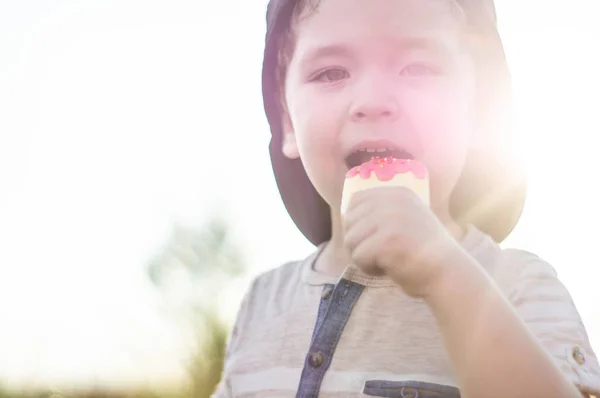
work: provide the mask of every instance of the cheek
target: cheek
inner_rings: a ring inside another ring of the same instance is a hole
[[[337,133],[339,130],[339,124],[336,117],[340,112],[336,110],[335,101],[324,101],[323,99],[302,90],[297,90],[289,103],[290,118],[295,132],[299,150],[301,157],[305,163],[312,159],[319,159],[323,162],[334,154],[337,147]],[[304,166],[310,167],[310,163]]]
[[[433,169],[447,169],[461,168],[468,149],[470,135],[474,118],[472,110],[472,100],[469,94],[458,94],[465,93],[464,87],[448,84],[414,91],[409,94],[411,99],[406,98],[406,113],[418,136],[426,163]]]
[[[288,107],[290,118],[294,131],[301,161],[309,178],[322,197],[332,206],[336,204],[338,200],[336,195],[341,189],[340,185],[343,181],[343,177],[346,171],[342,160],[341,149],[339,143],[339,135],[343,121],[343,104],[336,98],[317,96],[308,92],[298,90],[288,97]]]

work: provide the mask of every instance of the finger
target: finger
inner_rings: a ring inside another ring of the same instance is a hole
[[[378,187],[376,188],[371,188],[358,192],[353,196],[346,212],[343,218],[346,226],[349,227],[358,220],[359,220],[366,215],[373,216],[374,212],[379,211],[391,210],[390,206],[383,206],[392,203],[396,203],[400,206],[392,209],[397,212],[398,208],[403,208],[402,203],[404,199],[397,197],[397,189],[403,190],[403,187]],[[396,195],[394,195],[394,191],[396,191]]]
[[[405,187],[396,186],[394,187],[381,187],[371,188],[355,193],[352,197],[347,209],[346,214],[353,210],[353,209],[361,207],[368,203],[369,204],[379,203],[394,204],[403,209],[406,208],[422,207],[424,205],[421,199],[411,190]]]
[[[342,220],[344,230],[346,231],[352,228],[357,223],[367,218],[374,218],[374,212],[377,207],[377,203],[373,201],[361,201],[363,202],[358,202],[349,208]]]
[[[386,225],[400,225],[407,228],[422,219],[422,209],[416,208],[411,202],[410,198],[406,199],[401,195],[394,195],[396,196],[384,197],[362,202],[347,212],[342,221],[344,232],[353,228],[355,224],[361,222],[365,219],[376,220]]]
[[[372,188],[365,189],[357,192],[353,194],[350,200],[348,209],[349,208],[354,206],[358,206],[364,202],[372,200],[371,197],[379,197],[387,191],[396,187],[370,187]]]
[[[378,223],[367,214],[362,217],[357,217],[356,221],[352,223],[346,228],[344,230],[344,242],[346,247],[350,253],[365,239],[377,233]]]
[[[378,276],[383,275],[384,271],[379,266],[377,262],[377,251],[379,247],[379,235],[375,233],[367,236],[362,240],[358,244],[351,253],[351,262],[358,267],[364,272],[369,275]]]
[[[345,210],[342,214],[342,215],[345,219],[347,217],[349,213],[353,212],[356,208],[361,207],[365,202],[365,200],[364,196],[365,191],[361,191],[354,193],[351,197]],[[369,201],[367,200],[366,200],[367,203]],[[368,194],[367,197],[368,199]]]

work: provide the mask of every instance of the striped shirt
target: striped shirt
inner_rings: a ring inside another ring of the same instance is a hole
[[[409,297],[387,277],[370,277],[351,265],[338,279],[316,272],[312,264],[322,246],[305,260],[289,263],[261,275],[255,279],[243,300],[228,345],[222,381],[213,398],[234,397],[291,397],[295,396],[346,397],[384,396],[391,397],[459,397],[458,387],[432,313],[422,300]],[[553,267],[534,255],[523,251],[500,248],[492,239],[471,226],[460,244],[480,263],[560,368],[582,391],[600,396],[600,365],[590,345],[584,325],[568,291],[558,279]]]

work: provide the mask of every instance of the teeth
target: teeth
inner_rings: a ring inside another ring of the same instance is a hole
[[[371,153],[376,152],[382,152],[391,151],[395,149],[393,148],[362,148],[357,151],[358,152],[367,152]]]

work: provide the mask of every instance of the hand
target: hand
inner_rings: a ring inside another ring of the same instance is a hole
[[[399,187],[384,187],[365,190],[357,193],[353,196],[343,220],[345,245],[350,254],[352,262],[366,273],[372,275],[385,274],[403,288],[406,293],[414,297],[425,298],[439,279],[441,279],[451,266],[452,259],[466,254],[429,208],[423,203],[419,197],[407,188]]]

